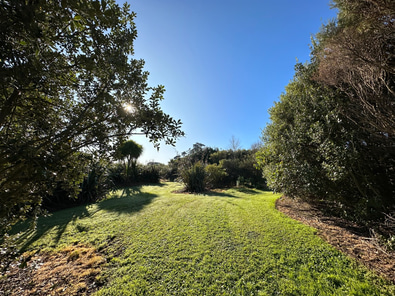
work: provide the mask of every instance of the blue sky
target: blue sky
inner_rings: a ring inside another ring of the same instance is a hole
[[[131,138],[144,146],[144,151],[139,162],[156,161],[166,163],[176,155],[191,148],[194,143],[199,142],[211,147],[226,149],[230,148],[230,140],[233,136],[239,140],[242,148],[248,149],[260,139],[261,131],[269,121],[268,109],[273,106],[293,76],[296,62],[305,62],[309,60],[311,36],[319,31],[321,25],[336,16],[336,10],[330,9],[329,0],[203,0],[196,1],[177,0],[127,0],[133,11],[137,13],[135,21],[139,35],[135,43],[135,58],[145,59],[145,69],[150,72],[149,84],[153,86],[160,84],[166,87],[165,99],[161,104],[164,111],[174,118],[182,120],[186,137],[179,139],[175,147],[162,145],[159,153],[142,135]]]

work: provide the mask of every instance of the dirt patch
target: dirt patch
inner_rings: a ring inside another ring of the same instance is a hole
[[[105,259],[92,248],[81,246],[72,246],[55,253],[25,253],[18,261],[13,263],[4,274],[1,274],[0,281],[0,295],[10,295],[8,296],[25,295],[87,295],[99,289],[97,277],[101,271]]]
[[[292,199],[284,196],[276,201],[276,208],[288,216],[305,224],[313,227],[317,229],[320,236],[333,246],[342,252],[354,258],[368,268],[394,283],[395,283],[395,252],[386,250],[378,244],[377,240],[373,238],[362,228],[357,225],[343,219],[326,215],[320,210],[308,203],[299,199]]]

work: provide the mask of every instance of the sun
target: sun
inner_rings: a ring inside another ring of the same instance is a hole
[[[124,109],[127,113],[131,113],[135,112],[135,108],[132,104],[128,103],[125,103],[123,107]]]

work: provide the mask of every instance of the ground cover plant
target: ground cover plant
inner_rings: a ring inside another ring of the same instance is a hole
[[[279,195],[254,189],[238,188],[198,195],[173,193],[183,187],[177,183],[166,183],[157,185],[132,187],[114,192],[109,199],[87,206],[82,206],[57,212],[49,217],[38,219],[37,230],[24,232],[19,241],[23,250],[31,252],[39,249],[43,252],[56,252],[73,245],[84,245],[92,247],[102,254],[107,261],[101,273],[95,277],[97,285],[102,285],[96,295],[394,295],[394,286],[361,267],[318,237],[315,230],[289,218],[275,209],[275,202]]]

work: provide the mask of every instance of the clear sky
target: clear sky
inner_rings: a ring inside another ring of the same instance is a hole
[[[268,109],[277,101],[284,88],[293,77],[296,61],[305,62],[309,60],[311,36],[319,31],[321,25],[336,16],[336,10],[330,9],[329,0],[150,0],[126,0],[131,6],[131,10],[137,13],[135,21],[139,35],[135,43],[135,58],[145,59],[145,69],[150,72],[149,85],[163,84],[166,88],[165,99],[161,104],[164,111],[174,118],[182,120],[185,137],[178,140],[176,147],[162,145],[159,153],[142,135],[131,138],[145,148],[139,162],[145,163],[152,161],[166,163],[176,155],[191,148],[194,143],[198,142],[214,148],[229,149],[232,136],[239,140],[242,148],[248,149],[260,139],[261,131],[269,121]],[[120,4],[125,1],[117,0]]]

